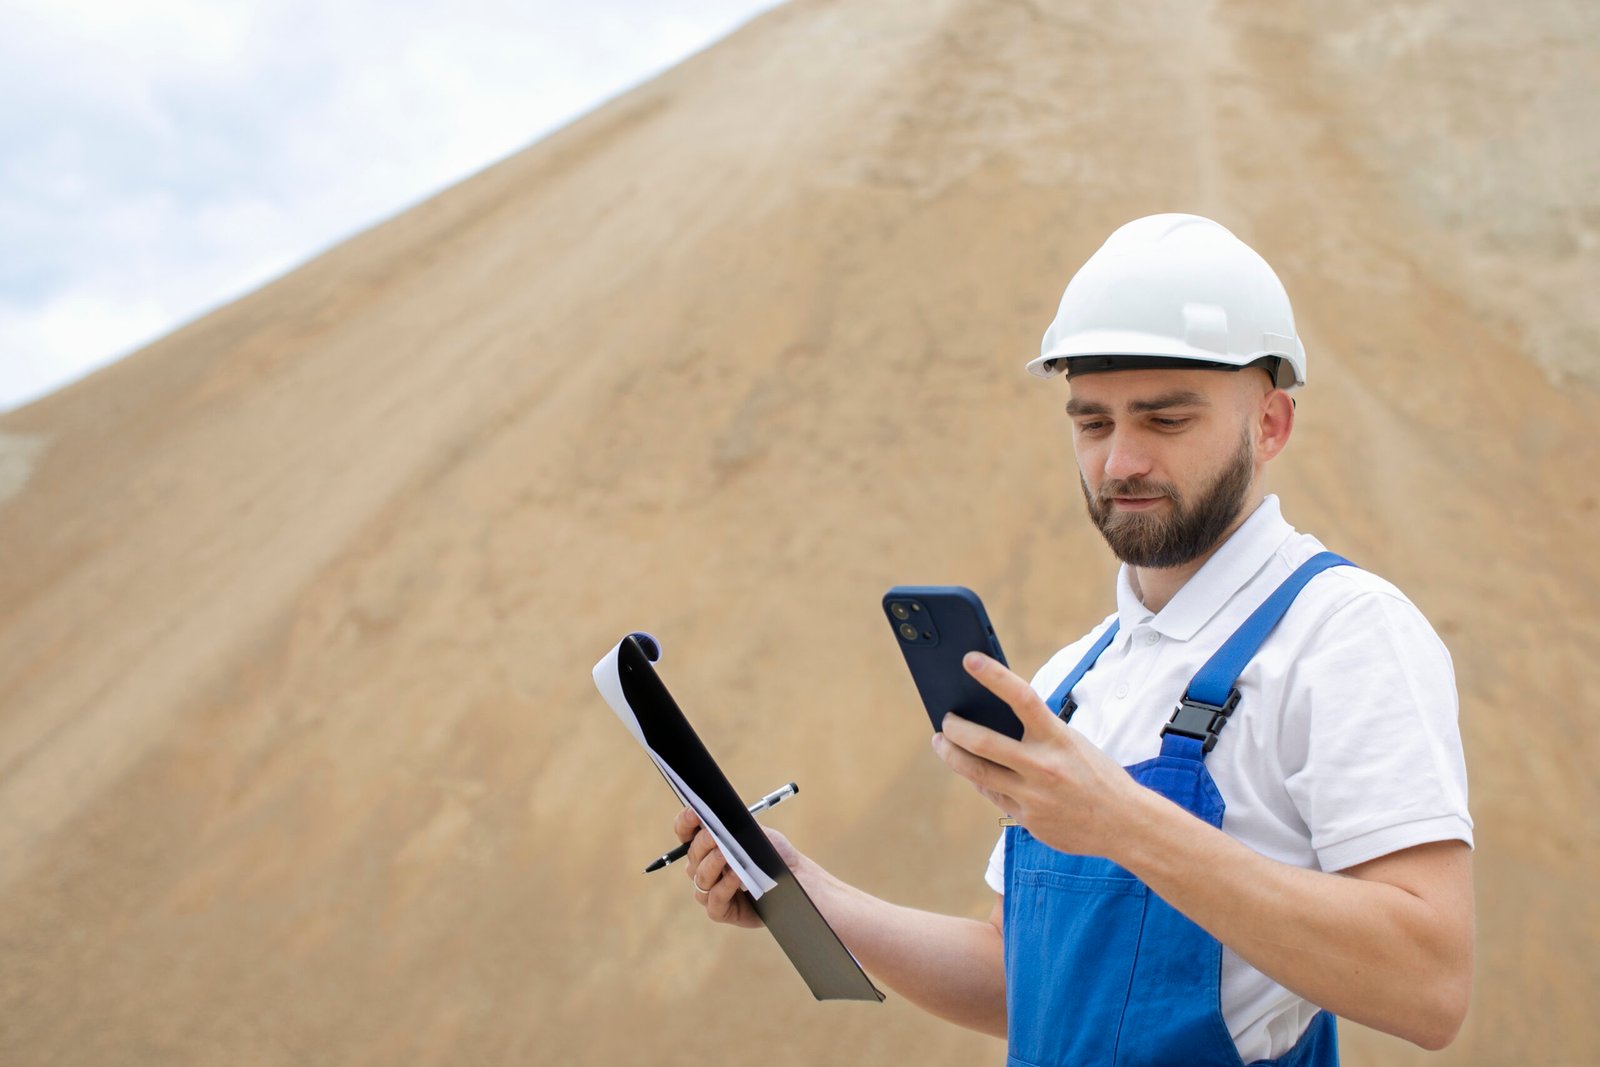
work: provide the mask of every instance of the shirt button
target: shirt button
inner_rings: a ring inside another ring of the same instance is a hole
[[[1151,630],[1145,637],[1145,643],[1152,645],[1156,643],[1160,640],[1160,634]]]
[[[1128,694],[1129,688],[1127,684],[1120,684],[1115,691],[1115,696],[1119,699],[1125,698]]]

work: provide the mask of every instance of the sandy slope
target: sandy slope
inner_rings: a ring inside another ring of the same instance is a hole
[[[1456,655],[1479,833],[1480,980],[1467,1031],[1436,1063],[1586,1063],[1598,1044],[1596,754],[1588,709],[1600,636],[1596,438],[1600,19],[1588,5],[1166,3],[802,0],[521,154],[63,393],[0,419],[0,1063],[702,1063],[758,1046],[772,1064],[995,1062],[999,1044],[933,1024],[905,1005],[814,1005],[768,939],[705,928],[676,877],[635,873],[664,842],[671,803],[591,689],[587,668],[622,632],[642,625],[666,641],[665,675],[738,785],[753,794],[795,777],[806,793],[772,820],[845,877],[917,906],[982,914],[992,812],[938,768],[875,600],[895,581],[958,581],[982,590],[1016,664],[1029,668],[1108,610],[1112,563],[1080,514],[1059,390],[1021,373],[1069,273],[1118,222],[1160,209],[1218,216],[1277,264],[1295,298],[1313,369],[1295,442],[1274,475],[1290,519],[1409,591]],[[1346,1025],[1348,1063],[1422,1062],[1399,1043]]]

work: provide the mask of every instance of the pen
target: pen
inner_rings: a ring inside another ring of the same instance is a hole
[[[798,793],[798,784],[791,782],[786,785],[764,796],[746,808],[751,815],[755,815],[775,805],[788,797]],[[657,858],[644,869],[645,874],[662,868],[686,856],[691,842],[685,842]]]

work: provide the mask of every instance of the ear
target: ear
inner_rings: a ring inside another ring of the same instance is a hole
[[[1295,405],[1292,397],[1283,389],[1272,389],[1263,396],[1257,414],[1256,439],[1258,456],[1264,461],[1274,459],[1287,445],[1294,425]]]

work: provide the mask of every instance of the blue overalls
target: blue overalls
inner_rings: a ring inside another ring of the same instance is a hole
[[[1010,1067],[1244,1067],[1220,1010],[1221,944],[1161,899],[1123,867],[1103,858],[1064,854],[1036,840],[1021,826],[1007,828],[1003,914]],[[1326,551],[1303,564],[1247,619],[1195,676],[1162,734],[1161,755],[1127,768],[1132,778],[1220,829],[1225,804],[1203,761],[1239,700],[1236,679],[1309,579],[1327,567],[1351,564]],[[1320,1011],[1296,1045],[1281,1058],[1256,1063],[1296,1067],[1336,1067],[1338,1060],[1335,1017]],[[1048,700],[1049,706],[1067,719],[1076,708],[1069,695],[1117,633],[1115,620]]]

